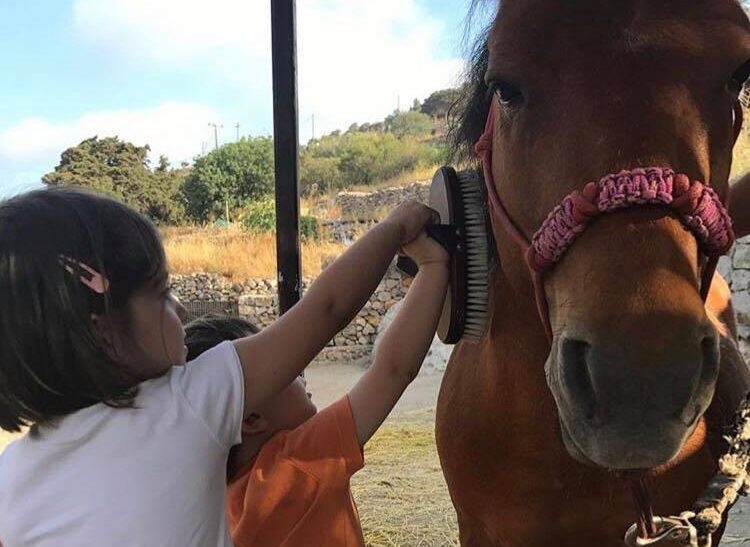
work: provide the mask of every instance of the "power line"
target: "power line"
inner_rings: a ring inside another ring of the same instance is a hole
[[[214,131],[215,150],[218,150],[218,128],[223,128],[223,125],[210,122],[208,124],[209,127],[213,127]],[[229,198],[227,189],[225,187],[225,219],[228,224],[232,222],[229,215]]]

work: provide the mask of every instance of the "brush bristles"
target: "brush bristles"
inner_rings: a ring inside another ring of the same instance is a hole
[[[462,338],[479,340],[485,333],[487,325],[489,282],[488,251],[485,221],[485,205],[482,193],[481,183],[472,173],[460,172],[458,176],[464,207],[466,251],[466,264],[467,294],[465,306],[466,312],[464,331]]]

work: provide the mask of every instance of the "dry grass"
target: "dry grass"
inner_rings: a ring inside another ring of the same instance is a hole
[[[731,177],[735,178],[750,172],[750,131],[743,129],[733,150],[733,160]]]
[[[273,278],[276,274],[276,243],[274,234],[252,234],[237,228],[222,229],[218,228],[167,228],[162,231],[165,249],[172,273],[187,274],[198,272],[216,273],[237,282],[255,278]],[[337,256],[343,252],[344,245],[322,241],[303,242],[301,251],[303,276],[315,276],[320,273],[322,260],[330,256]]]
[[[456,519],[439,463],[435,443],[433,421],[421,419],[408,422],[408,414],[401,414],[405,419],[386,423],[366,446],[365,455],[366,466],[352,478],[352,490],[359,512],[366,543],[370,547],[454,547],[458,545]]]

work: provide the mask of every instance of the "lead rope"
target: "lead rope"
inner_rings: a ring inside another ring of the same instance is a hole
[[[695,503],[692,511],[683,512],[680,516],[666,517],[655,517],[650,512],[651,505],[642,477],[634,477],[631,483],[636,504],[639,509],[639,520],[626,533],[625,544],[631,547],[659,546],[712,547],[712,535],[718,531],[724,519],[724,515],[740,495],[748,495],[750,491],[750,478],[748,470],[750,466],[750,394],[742,402],[725,439],[729,446],[727,453],[719,459],[719,472],[710,481],[702,494]]]
[[[728,435],[725,439],[729,446],[727,453],[719,459],[719,472],[710,482],[694,506],[694,511],[697,515],[692,519],[698,532],[699,538],[708,538],[720,528],[723,519],[723,515],[736,500],[739,495],[750,495],[750,479],[747,474],[750,466],[750,395],[748,395],[739,407]]]

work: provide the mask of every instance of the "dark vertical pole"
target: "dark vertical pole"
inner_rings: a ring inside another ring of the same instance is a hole
[[[277,230],[277,274],[279,298],[279,311],[282,315],[299,301],[301,294],[301,277],[299,219],[298,162],[298,115],[297,92],[296,29],[296,13],[295,0],[270,0],[272,25],[272,55],[274,102],[274,134]]]

